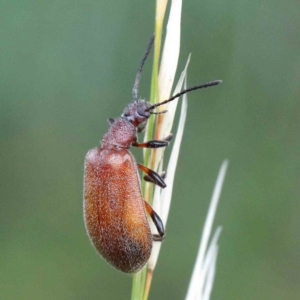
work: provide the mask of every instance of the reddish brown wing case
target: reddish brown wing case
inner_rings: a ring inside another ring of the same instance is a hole
[[[113,150],[107,150],[98,148],[94,148],[87,153],[85,161],[84,213],[86,228],[92,243],[102,256],[111,264],[121,271],[130,273],[136,272],[142,268],[148,260],[151,253],[152,245],[152,237],[146,215],[144,201],[141,197],[140,181],[135,160],[129,151],[125,149]]]

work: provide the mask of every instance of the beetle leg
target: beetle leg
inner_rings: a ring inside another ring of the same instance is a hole
[[[149,175],[145,175],[143,178],[145,181],[150,182],[155,184],[155,182]],[[166,176],[166,171],[163,171],[161,175],[160,174],[161,179],[165,180]]]
[[[165,141],[170,142],[173,138],[173,134],[171,133],[165,138],[164,139]]]
[[[112,118],[110,118],[107,120],[110,126],[116,121]]]
[[[142,148],[157,148],[164,147],[168,146],[169,142],[164,140],[150,140],[150,141],[143,143],[138,143],[136,142],[132,144],[132,146]]]
[[[142,148],[157,148],[164,147],[168,146],[169,142],[172,140],[173,136],[173,135],[171,132],[169,135],[162,140],[151,140],[147,142],[141,143],[136,142],[132,143],[132,146]],[[138,127],[138,132],[140,132],[144,130],[144,126],[143,126],[139,129]]]
[[[140,124],[137,128],[137,132],[140,133],[144,131],[146,127],[147,122],[144,122]]]
[[[166,179],[167,173],[166,171],[163,171],[161,175],[161,177],[164,181]]]
[[[158,241],[162,242],[164,239],[165,238],[157,234],[152,234],[153,241]]]
[[[137,164],[137,167],[147,174],[151,179],[152,182],[163,188],[167,187],[162,177],[154,171],[143,165],[139,164]]]
[[[159,234],[160,235],[154,234],[153,235],[153,240],[156,241],[162,241],[164,237],[165,233],[164,231],[164,227],[162,221],[158,215],[153,209],[150,205],[149,203],[144,200],[146,210],[150,216],[152,220],[156,227]]]
[[[168,146],[169,142],[172,140],[173,136],[173,135],[171,132],[167,137],[162,140],[151,140],[147,142],[141,143],[136,142],[132,143],[132,146],[142,148],[157,148],[164,147]],[[142,130],[144,129],[142,126]],[[140,132],[139,129],[138,132]]]

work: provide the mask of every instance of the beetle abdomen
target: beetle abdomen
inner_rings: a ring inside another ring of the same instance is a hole
[[[102,150],[99,148],[94,148],[87,153],[85,163],[84,213],[86,228],[92,243],[98,251],[107,261],[118,269],[124,272],[136,272],[142,268],[148,260],[151,253],[152,245],[152,237],[146,216],[144,204],[141,194],[135,160],[127,149],[115,150]]]

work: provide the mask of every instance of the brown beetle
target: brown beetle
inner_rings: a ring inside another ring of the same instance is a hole
[[[145,172],[147,180],[152,182],[163,188],[166,186],[162,177],[152,170],[143,165],[137,164],[129,149],[132,146],[138,147],[155,148],[167,146],[169,139],[163,140],[153,140],[143,143],[137,143],[137,132],[141,132],[151,114],[158,114],[152,111],[157,107],[173,100],[190,91],[219,84],[222,81],[215,81],[196,86],[185,90],[167,100],[153,105],[143,100],[137,100],[138,87],[141,75],[142,68],[153,43],[154,38],[152,37],[137,73],[133,91],[133,97],[134,101],[125,108],[121,117],[115,120],[109,119],[110,128],[101,141],[101,146],[90,150],[87,154],[85,160],[84,193],[84,216],[86,228],[91,241],[99,253],[113,266],[123,272],[130,273],[139,271],[147,262],[151,253],[153,241],[162,241],[164,234],[164,227],[160,218],[146,201],[142,198],[138,168]],[[159,234],[155,236],[151,233],[147,218],[146,211],[153,221]]]

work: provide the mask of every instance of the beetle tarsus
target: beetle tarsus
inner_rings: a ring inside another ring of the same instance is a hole
[[[170,142],[171,142],[171,141],[173,138],[173,134],[171,133],[165,138],[164,139],[165,141]]]
[[[166,236],[162,236],[155,234],[152,235],[153,241],[160,242],[164,241],[165,237]]]

